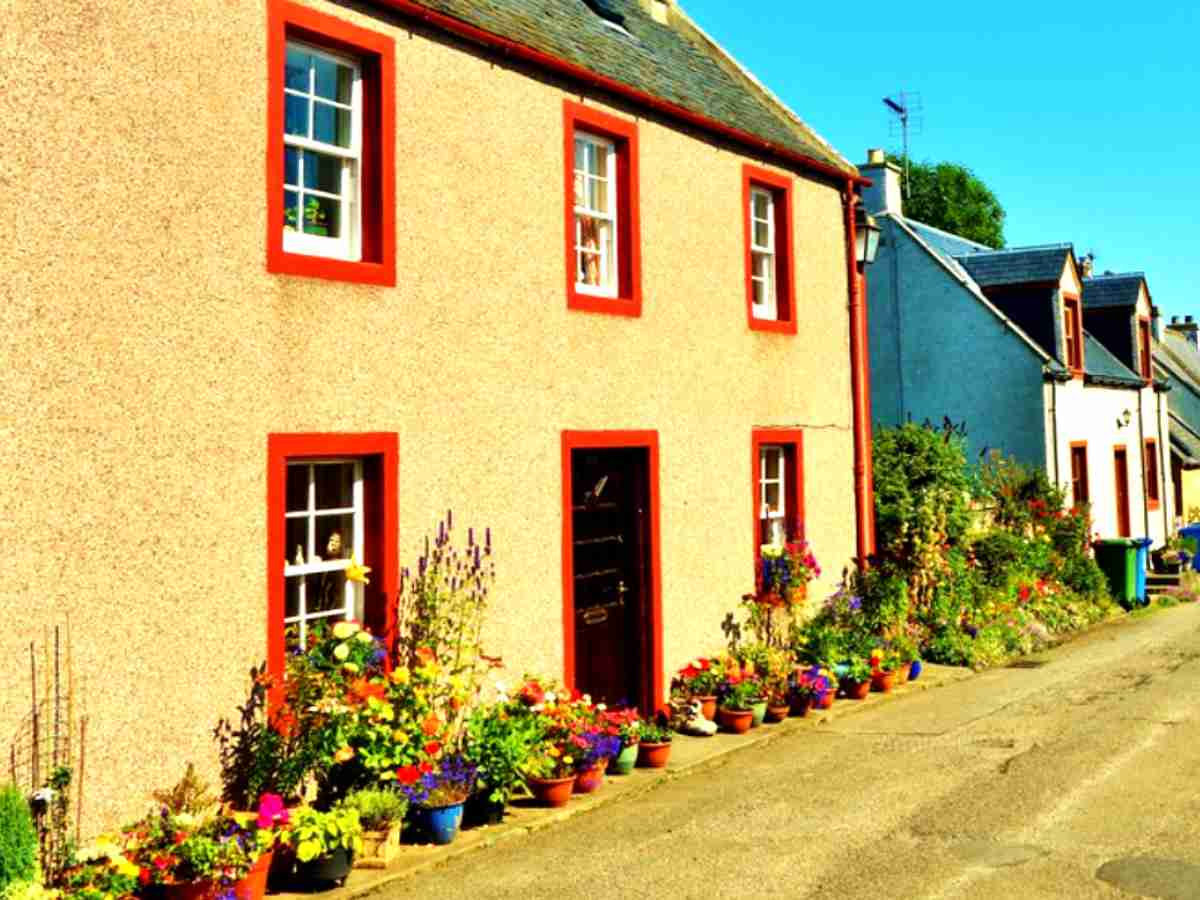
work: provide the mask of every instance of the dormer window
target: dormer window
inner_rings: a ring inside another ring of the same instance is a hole
[[[1146,381],[1150,381],[1152,377],[1151,332],[1150,322],[1146,319],[1138,318],[1138,341],[1140,374]]]
[[[1066,296],[1063,299],[1064,314],[1063,331],[1065,346],[1065,360],[1068,367],[1073,373],[1078,374],[1083,371],[1083,347],[1080,302],[1079,298]]]

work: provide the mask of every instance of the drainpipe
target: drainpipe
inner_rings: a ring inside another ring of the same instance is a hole
[[[1057,417],[1057,402],[1056,398],[1057,386],[1057,378],[1051,377],[1051,407],[1053,454],[1054,484],[1060,487],[1059,437]]]
[[[857,556],[863,567],[875,551],[872,448],[867,331],[867,312],[864,297],[866,284],[864,275],[859,274],[856,249],[855,204],[858,198],[854,194],[855,180],[846,179],[844,197],[849,313],[853,431],[854,441],[854,488],[856,508]]]
[[[1145,450],[1143,409],[1141,399],[1143,389],[1138,390],[1137,394],[1139,439],[1139,449],[1141,457],[1142,484],[1143,490],[1144,537],[1150,538],[1149,498]]]
[[[1164,526],[1164,541],[1170,538],[1172,532],[1168,507],[1167,496],[1166,473],[1171,470],[1163,467],[1170,464],[1167,455],[1169,432],[1164,440],[1162,430],[1163,417],[1162,402],[1162,391],[1155,390],[1157,408],[1156,432],[1158,436],[1157,447],[1159,458],[1160,481],[1162,485],[1162,496],[1160,500],[1162,510]],[[1172,482],[1171,500],[1174,500],[1174,487]],[[1181,514],[1176,509],[1176,515]]]

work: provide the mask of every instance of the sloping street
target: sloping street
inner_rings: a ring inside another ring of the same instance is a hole
[[[1197,699],[1200,694],[1200,607],[1184,606],[1102,627],[1066,646],[960,683],[906,697],[730,756],[724,765],[683,777],[628,801],[613,803],[554,827],[467,856],[387,889],[386,896],[455,898],[670,897],[956,898],[1200,897],[1200,803],[1194,783],[1200,759]]]

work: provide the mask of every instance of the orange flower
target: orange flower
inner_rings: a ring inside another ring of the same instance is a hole
[[[424,664],[428,664],[436,660],[435,654],[429,647],[418,647],[415,651],[416,657]]]
[[[431,737],[437,734],[441,727],[441,721],[436,714],[430,714],[424,721],[421,727],[424,735]]]

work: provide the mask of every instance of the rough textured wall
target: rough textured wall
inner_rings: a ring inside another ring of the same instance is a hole
[[[0,195],[6,250],[0,337],[10,373],[0,391],[3,559],[0,733],[6,739],[26,700],[19,652],[47,623],[71,618],[89,708],[88,823],[95,826],[139,810],[146,791],[179,775],[184,761],[213,762],[209,728],[242,697],[244,670],[265,655],[266,437],[273,431],[396,431],[399,435],[400,558],[406,564],[447,506],[460,523],[492,526],[499,570],[490,643],[514,668],[561,672],[560,433],[563,429],[654,428],[660,432],[665,666],[720,643],[719,620],[751,583],[751,427],[806,427],[807,529],[829,576],[812,593],[823,597],[855,545],[843,210],[835,188],[797,178],[794,197],[797,298],[803,324],[797,337],[752,333],[746,327],[740,155],[637,113],[640,143],[644,312],[640,320],[567,312],[563,293],[562,98],[580,93],[446,40],[330,3],[321,9],[397,35],[397,288],[385,289],[267,275],[265,268],[265,4],[45,4],[16,0],[0,52],[7,79],[0,106],[10,137],[0,176],[22,189]]]
[[[968,453],[972,459],[985,449],[998,449],[1029,464],[1041,465],[1045,459],[1040,361],[1029,347],[906,234],[891,225],[887,247],[882,247],[869,273],[872,393],[887,398],[873,407],[877,424],[894,425],[908,420],[941,422],[944,416],[967,425]]]

